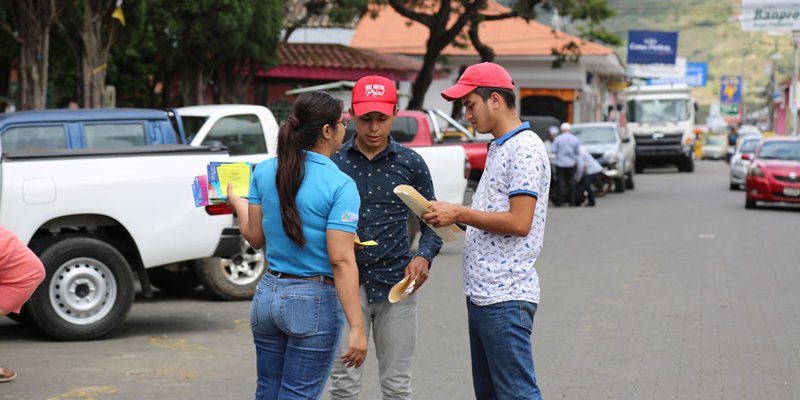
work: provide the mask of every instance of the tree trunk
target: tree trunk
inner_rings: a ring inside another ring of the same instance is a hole
[[[118,22],[112,22],[110,16],[116,1],[108,0],[83,0],[83,23],[80,34],[82,47],[81,62],[82,92],[83,97],[81,105],[85,108],[99,108],[109,106],[105,103],[105,89],[107,70],[107,64],[111,46],[114,40]]]
[[[19,2],[16,11],[16,27],[20,46],[18,99],[17,110],[45,109],[46,104],[49,58],[49,37],[56,8],[51,1],[40,2]]]
[[[194,105],[199,105],[204,104],[204,95],[208,78],[204,72],[204,67],[195,60],[189,60],[184,67],[184,72],[181,80],[183,103],[185,106]]]
[[[408,104],[407,108],[411,110],[423,108],[424,98],[427,91],[432,82],[436,61],[441,50],[433,49],[429,46],[424,57],[423,65],[418,74],[412,88],[412,96]]]

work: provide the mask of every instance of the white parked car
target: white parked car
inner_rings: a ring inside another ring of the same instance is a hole
[[[730,170],[730,190],[737,190],[743,187],[746,182],[747,171],[758,145],[762,138],[760,134],[748,135],[742,138],[736,150],[731,159]]]
[[[579,140],[589,153],[603,165],[606,174],[613,179],[616,192],[623,192],[627,189],[634,189],[634,175],[636,156],[635,143],[630,135],[626,134],[625,130],[620,130],[614,122],[603,122],[601,123],[581,123],[572,125],[572,132]]]

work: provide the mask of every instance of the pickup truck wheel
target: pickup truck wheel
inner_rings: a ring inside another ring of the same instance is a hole
[[[197,287],[200,283],[195,273],[194,263],[188,262],[186,263],[179,263],[153,268],[147,270],[148,276],[152,285],[161,290],[168,293],[181,293],[190,291]]]
[[[24,325],[29,325],[33,323],[30,317],[30,313],[25,310],[26,305],[22,307],[24,308],[18,313],[11,313],[7,314],[8,318],[14,321]]]
[[[693,172],[694,170],[694,163],[692,158],[688,158],[681,162],[678,166],[679,173],[680,172]]]
[[[45,249],[39,256],[46,269],[46,277],[30,299],[26,309],[32,319],[46,334],[61,340],[88,340],[100,338],[119,326],[123,322],[131,307],[134,297],[133,276],[129,264],[119,251],[107,243],[93,238],[75,237],[59,241]]]
[[[243,237],[241,243],[241,252],[231,258],[210,258],[198,261],[195,268],[197,278],[210,295],[219,300],[244,300],[252,298],[257,285],[266,269],[266,259],[263,251],[252,247]]]

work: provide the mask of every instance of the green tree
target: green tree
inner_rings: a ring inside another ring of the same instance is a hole
[[[64,3],[60,0],[4,0],[0,5],[0,29],[13,38],[19,44],[18,73],[18,101],[16,105],[18,110],[39,109],[44,109],[46,104],[50,42],[50,32],[59,19]]]
[[[174,2],[170,0],[153,0],[148,12],[158,36],[157,45],[160,52],[172,54],[169,59],[165,59],[166,69],[176,71],[180,76],[181,104],[203,104],[205,91],[210,83],[215,101],[223,102],[242,101],[246,87],[260,66],[268,68],[277,63],[277,48],[283,16],[283,3],[277,0],[197,0],[190,2]],[[157,15],[157,10],[161,10],[162,15]],[[167,14],[162,10],[171,10]]]
[[[242,38],[237,40],[238,46],[228,48],[218,57],[219,62],[216,67],[212,87],[215,103],[239,103],[244,101],[247,88],[260,69],[267,70],[279,64],[277,51],[283,22],[283,2],[278,0],[253,0],[252,18],[250,24],[242,26],[245,30]]]

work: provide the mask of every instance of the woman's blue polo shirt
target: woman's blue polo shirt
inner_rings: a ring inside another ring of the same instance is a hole
[[[326,230],[330,229],[355,233],[357,228],[360,199],[355,182],[338,168],[329,158],[320,154],[306,151],[305,174],[296,197],[297,207],[301,220],[305,243],[304,248],[300,248],[289,238],[284,229],[279,206],[279,198],[276,183],[277,157],[259,163],[254,170],[248,198],[251,204],[261,204],[263,213],[262,223],[267,245],[267,261],[271,270],[301,276],[333,276],[327,251]]]

